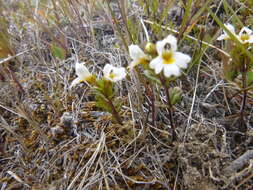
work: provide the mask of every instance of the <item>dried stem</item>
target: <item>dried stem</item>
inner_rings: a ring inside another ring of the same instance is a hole
[[[20,92],[23,96],[25,93],[25,91],[21,84],[17,78],[15,74],[10,68],[9,64],[8,63],[6,70],[5,68],[5,72],[9,74],[11,78],[14,82],[17,88],[18,92]]]
[[[225,168],[223,172],[224,172],[225,175],[231,175],[238,171],[243,169],[244,166],[248,164],[253,157],[253,150],[249,150],[245,152],[245,153],[235,160],[231,162],[229,166]]]
[[[126,50],[127,51],[128,51],[128,47],[126,39],[125,39],[121,29],[120,28],[119,24],[115,16],[115,14],[110,5],[110,1],[108,0],[106,0],[107,5],[110,13],[111,14],[111,18],[112,18],[114,23],[115,23],[116,28],[115,28],[119,35],[119,36],[121,39]]]

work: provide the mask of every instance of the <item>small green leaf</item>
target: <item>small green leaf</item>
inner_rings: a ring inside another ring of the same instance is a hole
[[[226,79],[231,81],[235,81],[234,80],[238,75],[239,73],[235,70],[228,70],[230,71],[226,71],[224,74]]]
[[[148,79],[157,83],[161,85],[161,83],[159,79],[158,77],[157,79],[157,77],[153,72],[149,70],[145,70],[144,73],[144,74]]]
[[[50,49],[51,52],[53,56],[60,59],[60,60],[64,60],[66,57],[66,53],[65,49],[64,49],[61,47],[54,44],[51,44]]]
[[[96,82],[96,84],[97,88],[102,89],[104,88],[104,81],[102,79],[98,79]]]
[[[226,79],[230,81],[234,81],[234,80],[239,74],[239,68],[240,64],[237,63],[241,61],[239,60],[234,60],[233,62],[224,64],[223,67],[223,72]]]
[[[96,85],[97,83],[97,90],[106,97],[108,98],[112,98],[113,96],[113,84],[112,82],[107,80],[103,78],[98,80],[97,79]]]
[[[98,79],[96,82],[96,88],[95,86],[94,91],[96,102],[96,106],[108,112],[113,113],[113,112],[112,108],[108,102],[108,100],[113,100],[113,84],[112,82],[107,80],[103,78],[102,79]]]
[[[95,88],[94,91],[95,96],[96,104],[97,107],[102,109],[111,113],[112,111],[110,107],[107,102],[106,97],[102,94],[100,90],[97,89],[99,88]]]
[[[174,105],[180,101],[182,97],[182,92],[181,88],[177,87],[173,87],[175,88],[172,88],[169,90],[170,94],[170,101],[172,105]]]
[[[247,86],[252,85],[253,83],[253,71],[249,71],[248,73],[247,71]]]

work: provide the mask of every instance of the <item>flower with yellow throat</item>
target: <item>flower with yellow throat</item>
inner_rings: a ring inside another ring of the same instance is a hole
[[[158,55],[158,56],[151,61],[149,65],[151,69],[154,69],[156,74],[158,74],[163,70],[164,75],[165,77],[178,76],[181,74],[181,69],[183,69],[187,68],[187,64],[191,61],[191,57],[188,55],[177,51],[177,39],[172,35],[168,35],[166,38],[156,43],[156,47]]]
[[[130,70],[134,68],[135,66],[139,64],[143,64],[148,63],[149,58],[138,45],[133,45],[133,44],[129,46],[129,53],[132,60],[129,66],[128,67]]]
[[[126,69],[123,67],[114,67],[114,66],[110,64],[106,64],[103,70],[103,72],[105,79],[110,81],[112,82],[116,82],[121,80],[126,77]]]
[[[70,86],[70,88],[74,87],[76,85],[81,82],[88,81],[86,82],[90,82],[92,81],[94,77],[89,71],[85,65],[84,64],[86,63],[82,62],[83,63],[76,62],[75,66],[75,70],[77,77],[77,78],[73,80]]]
[[[253,31],[247,27],[243,27],[239,33],[238,37],[240,42],[244,44],[249,43],[253,43]]]
[[[223,34],[220,35],[217,39],[217,40],[221,41],[222,40],[226,40],[230,39],[230,37],[226,31],[224,30],[223,29]],[[237,36],[235,34],[235,30],[234,26],[228,23],[223,25],[226,27],[227,31],[228,29],[233,35]]]

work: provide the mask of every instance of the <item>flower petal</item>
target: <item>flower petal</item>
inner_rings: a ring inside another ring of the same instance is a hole
[[[179,67],[175,64],[168,64],[170,65],[166,65],[164,68],[164,73],[165,77],[169,77],[173,75],[175,76],[179,76],[180,75],[180,71]]]
[[[91,74],[88,70],[86,66],[84,64],[86,63],[82,62],[84,63],[80,63],[76,62],[75,67],[75,71],[78,77],[82,78],[86,78],[86,77],[91,75]]]
[[[248,41],[248,43],[253,43],[253,35],[251,35]]]
[[[83,81],[81,78],[77,77],[77,78],[73,80],[70,86],[70,88],[71,88],[75,86],[79,83]]]
[[[177,41],[176,37],[175,37],[172,35],[168,35],[165,39],[167,43],[169,43],[171,45],[171,49],[172,51],[176,51],[177,49]]]
[[[163,68],[163,59],[159,56],[157,57],[151,61],[149,66],[150,66],[151,69],[154,69],[156,74],[160,73]]]
[[[117,81],[121,80],[126,77],[126,69],[123,67],[114,67],[114,66],[110,64],[106,64],[103,70],[104,76],[107,80],[109,80],[113,82],[117,82]]]
[[[219,41],[224,40],[228,38],[228,35],[226,34],[222,34],[216,39]]]
[[[130,70],[132,70],[137,64],[138,66],[138,62],[134,61],[132,61],[127,68]]]
[[[223,25],[232,33],[235,34],[235,30],[234,26],[229,23],[227,23]],[[223,33],[228,34],[226,32]]]
[[[110,64],[106,64],[103,69],[103,73],[105,78],[109,79],[110,77],[109,76],[113,69],[113,66]]]
[[[149,66],[151,69],[154,69],[157,63],[158,62],[159,62],[161,58],[159,56],[150,61]]]
[[[162,40],[157,42],[156,44],[156,48],[159,56],[161,56],[165,48],[166,44],[169,44],[172,51],[176,51],[177,47],[177,40],[173,35],[169,35],[164,39]]]
[[[187,64],[191,61],[191,57],[189,55],[179,52],[174,52],[174,55],[175,63],[178,67],[186,69],[184,68],[187,68]]]
[[[133,44],[129,46],[129,52],[130,56],[133,60],[137,60],[143,58],[147,57],[146,56],[146,55],[138,45],[133,45]]]
[[[164,47],[166,43],[163,42],[165,42],[163,39],[162,41],[158,41],[156,42],[156,46],[157,52],[159,56],[162,56],[163,50],[164,52]]]
[[[116,82],[125,78],[126,76],[126,69],[122,67],[119,68],[115,67],[113,73],[114,71],[115,77],[113,78],[113,82]]]
[[[247,27],[244,27],[240,30],[239,35],[240,36],[241,36],[246,33],[247,35],[251,35],[253,32],[252,30]]]
[[[230,37],[226,31],[224,30],[223,29],[223,34],[220,35],[217,39],[217,40],[222,41],[220,40],[225,40],[230,39]],[[224,24],[224,25],[227,29],[228,30],[234,35],[235,35],[235,30],[234,26],[228,23]]]

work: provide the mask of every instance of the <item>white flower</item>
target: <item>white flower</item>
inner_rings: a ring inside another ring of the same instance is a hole
[[[247,27],[243,27],[239,33],[238,37],[241,43],[245,44],[246,43],[253,43],[253,31]]]
[[[120,80],[121,80],[126,77],[126,69],[123,67],[114,67],[114,66],[110,64],[106,64],[103,70],[103,72],[105,79],[106,79],[112,82],[116,82]]]
[[[90,81],[93,77],[93,76],[88,70],[86,66],[84,64],[86,63],[80,63],[76,62],[75,67],[75,73],[76,71],[77,78],[73,80],[70,86],[70,88],[71,88],[81,82],[88,81]]]
[[[220,41],[221,40],[226,40],[230,39],[230,37],[226,31],[224,30],[223,29],[223,34],[222,34],[216,39]],[[223,25],[228,29],[226,30],[229,30],[233,35],[237,36],[235,34],[235,30],[234,26],[228,23]]]
[[[169,77],[173,75],[175,76],[179,76],[181,72],[180,73],[180,68],[187,68],[187,64],[191,61],[191,57],[189,55],[176,51],[177,49],[177,40],[173,35],[169,35],[164,40],[156,42],[156,48],[158,53],[158,57],[157,57],[150,62],[150,68],[154,69],[156,74],[160,73],[163,70],[165,77]]]
[[[139,64],[143,64],[147,63],[148,59],[148,57],[138,45],[133,45],[133,44],[129,46],[129,52],[130,56],[133,60],[130,64],[128,68],[131,70],[132,69],[137,65]]]

